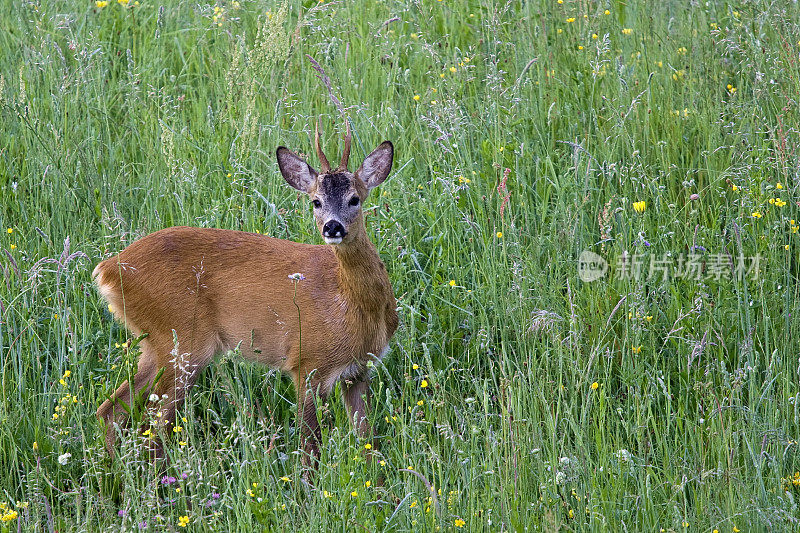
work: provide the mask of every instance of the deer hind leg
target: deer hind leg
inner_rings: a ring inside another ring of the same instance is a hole
[[[133,379],[133,391],[127,379],[99,408],[96,413],[97,418],[105,423],[106,431],[105,444],[108,454],[113,457],[113,448],[116,436],[116,425],[126,427],[129,420],[129,409],[133,408],[134,393],[138,393],[144,389],[147,395],[158,373],[156,350],[151,343],[146,340],[140,344],[142,351],[138,363],[137,371]]]
[[[164,373],[152,390],[159,398],[154,410],[156,415],[151,424],[143,427],[142,432],[149,428],[154,435],[150,443],[151,459],[164,459],[164,440],[183,429],[175,430],[176,426],[177,410],[183,407],[187,398],[189,391],[196,382],[201,372],[209,363],[218,349],[220,343],[212,342],[206,346],[191,353],[175,355],[173,350],[171,359],[164,368]]]

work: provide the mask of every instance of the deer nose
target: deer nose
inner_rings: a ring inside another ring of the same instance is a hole
[[[347,235],[347,233],[343,225],[338,221],[334,220],[327,221],[323,227],[322,233],[324,237],[333,238],[342,238]]]

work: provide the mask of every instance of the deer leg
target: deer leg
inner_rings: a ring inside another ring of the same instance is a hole
[[[320,458],[321,430],[317,416],[314,394],[309,391],[298,405],[299,409],[298,414],[298,420],[301,427],[300,429],[301,441],[304,453],[303,460],[304,465],[315,470]]]
[[[153,435],[151,443],[151,459],[164,459],[164,444],[163,440],[169,438],[175,431],[176,425],[177,409],[184,407],[189,391],[196,382],[201,372],[210,361],[214,353],[214,346],[210,346],[206,349],[190,354],[186,354],[166,367],[162,376],[154,388],[154,393],[158,395],[161,403],[156,410],[155,427],[150,430],[154,433],[161,433],[157,436]],[[141,428],[145,431],[149,426]]]
[[[341,380],[341,387],[343,400],[347,409],[350,421],[359,437],[365,439],[370,437],[372,432],[371,427],[367,418],[367,411],[369,407],[369,377],[352,382],[348,380]]]
[[[295,384],[298,397],[298,421],[300,433],[301,444],[303,448],[303,465],[315,470],[320,457],[321,430],[317,416],[316,399],[324,400],[326,392],[321,390],[318,381],[310,376],[300,382],[300,372],[295,375]]]
[[[357,434],[360,439],[368,440],[370,448],[365,450],[365,459],[367,463],[372,461],[373,454],[377,449],[377,444],[372,437],[372,428],[368,420],[368,412],[370,400],[370,379],[368,375],[363,378],[355,381],[341,380],[342,397],[348,412],[350,421]],[[377,486],[383,486],[383,478],[379,477],[376,481]]]
[[[144,388],[150,388],[158,370],[153,353],[153,348],[143,342],[142,347],[143,352],[140,357],[137,370],[133,380],[133,391],[128,380],[119,386],[115,393],[100,406],[96,413],[97,418],[105,423],[106,429],[105,446],[109,456],[114,457],[113,448],[116,436],[116,430],[115,425],[122,427],[126,426],[130,415],[123,405],[130,409],[134,407],[133,396]]]

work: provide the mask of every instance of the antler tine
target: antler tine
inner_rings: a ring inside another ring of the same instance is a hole
[[[321,148],[320,141],[319,124],[319,120],[318,120],[315,127],[315,146],[318,157],[321,165],[320,172],[323,173],[330,171],[330,165],[324,153]]]
[[[349,123],[349,120],[345,119],[346,123],[346,132],[344,140],[344,149],[339,167],[339,171],[346,171],[347,169],[351,146],[351,135]]]

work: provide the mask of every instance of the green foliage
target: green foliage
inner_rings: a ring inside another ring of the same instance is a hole
[[[0,530],[187,530],[483,530],[718,531],[798,530],[800,408],[798,274],[800,34],[798,5],[790,2],[618,2],[449,0],[353,2],[107,2],[0,2],[0,503]],[[122,432],[116,460],[108,459],[95,410],[134,369],[136,351],[91,285],[92,266],[146,233],[176,224],[255,231],[303,242],[320,243],[304,198],[282,183],[273,152],[279,144],[310,154],[313,123],[322,116],[323,144],[336,157],[345,112],[353,128],[353,162],[387,138],[397,148],[393,175],[366,203],[368,227],[390,272],[402,320],[388,356],[375,372],[373,418],[381,446],[370,463],[335,395],[322,408],[323,458],[312,489],[301,476],[291,383],[273,372],[224,354],[200,378],[167,449],[172,466],[159,472],[146,459],[147,436]],[[596,252],[611,265],[604,278],[586,283],[577,274],[582,251]],[[639,274],[625,276],[624,253],[642,262]],[[308,58],[318,62],[331,82],[327,89]]]

